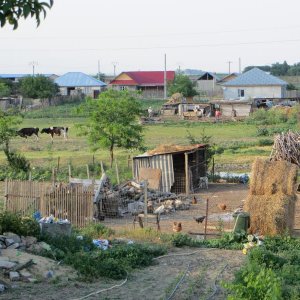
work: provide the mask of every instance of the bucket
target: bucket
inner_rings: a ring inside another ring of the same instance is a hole
[[[243,231],[247,233],[247,231],[250,226],[250,217],[249,213],[245,212],[238,212],[233,214],[233,217],[235,221],[235,223],[233,231],[237,233]]]

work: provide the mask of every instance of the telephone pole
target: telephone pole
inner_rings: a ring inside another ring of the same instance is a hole
[[[241,63],[241,59],[239,56],[239,72],[241,75],[242,71]]]
[[[113,62],[112,63],[112,64],[114,68],[114,78],[116,75],[116,67],[118,64],[119,63],[115,61]]]
[[[229,61],[227,62],[229,66],[229,76],[231,73],[231,68],[230,68],[232,61]]]
[[[32,72],[33,78],[35,75],[35,66],[39,65],[37,64],[39,63],[35,61],[31,61],[29,64],[31,67],[32,65]]]
[[[100,80],[100,60],[98,60],[98,80]]]
[[[167,78],[166,63],[166,53],[164,56],[164,99],[167,99]]]

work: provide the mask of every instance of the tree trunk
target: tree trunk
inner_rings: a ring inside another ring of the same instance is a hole
[[[112,144],[110,147],[110,161],[111,165],[110,163],[111,169],[113,165],[114,155],[113,150],[114,146]]]

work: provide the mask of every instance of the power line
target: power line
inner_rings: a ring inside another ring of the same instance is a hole
[[[1,51],[40,51],[44,52],[63,51],[73,52],[90,51],[114,51],[137,50],[144,50],[165,49],[188,48],[214,47],[230,46],[247,45],[252,45],[282,43],[296,42],[300,42],[300,39],[291,39],[289,40],[282,40],[264,41],[244,42],[222,43],[210,44],[188,45],[166,46],[160,46],[142,47],[138,47],[116,48],[97,48],[77,49],[73,48],[67,49],[59,49],[55,48],[39,49],[34,48],[20,49],[22,48],[14,49],[16,48],[8,49],[1,49]]]

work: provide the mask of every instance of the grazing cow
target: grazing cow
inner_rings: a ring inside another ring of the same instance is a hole
[[[50,134],[52,139],[53,142],[53,136],[56,135],[60,136],[63,135],[64,139],[67,139],[68,127],[51,127],[47,128],[44,128],[41,130],[41,134],[42,133]]]
[[[35,135],[37,140],[38,140],[38,138],[39,128],[35,128],[32,127],[28,128],[23,128],[18,131],[17,130],[17,135],[19,135],[19,136],[27,139],[27,137],[34,135]]]

